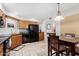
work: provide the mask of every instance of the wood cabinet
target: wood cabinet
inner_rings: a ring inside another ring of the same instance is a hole
[[[21,20],[17,23],[19,23],[19,28],[28,28],[28,25],[31,24],[39,24],[37,22],[27,21]]]
[[[16,48],[16,47],[21,45],[22,43],[22,35],[17,34],[19,35],[15,34],[17,35],[12,35],[11,40],[11,45],[10,49],[12,49]]]
[[[19,28],[28,28],[28,26],[29,22],[25,21],[19,21]]]
[[[39,32],[39,41],[44,40],[44,32]]]
[[[0,56],[4,55],[3,54],[3,44],[0,44]]]

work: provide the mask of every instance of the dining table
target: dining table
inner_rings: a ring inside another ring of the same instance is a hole
[[[70,47],[71,55],[74,56],[75,56],[75,45],[79,43],[79,38],[70,38],[60,37],[59,40],[59,44],[60,44]]]
[[[79,38],[74,37],[72,38],[73,37],[70,38],[62,36],[60,37],[59,38],[59,44],[63,45],[69,48],[70,48],[71,56],[75,56],[76,55],[75,52],[76,48],[75,50],[76,43],[77,45],[79,42]],[[50,44],[50,40],[48,38],[48,57],[50,55],[50,51],[51,49]],[[49,37],[50,37],[50,36],[49,35]]]

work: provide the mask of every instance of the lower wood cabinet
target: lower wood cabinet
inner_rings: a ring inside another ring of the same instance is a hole
[[[44,32],[39,32],[39,41],[44,40]]]
[[[0,56],[3,56],[3,44],[0,44]]]
[[[22,43],[22,35],[12,35],[11,40],[11,45],[10,49],[12,49],[16,48],[16,47],[21,45]]]

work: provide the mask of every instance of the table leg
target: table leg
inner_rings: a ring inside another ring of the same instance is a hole
[[[72,44],[71,47],[71,55],[74,56],[75,56],[75,44]]]
[[[50,51],[51,47],[50,46],[50,42],[48,40],[48,56],[50,56]]]
[[[50,39],[48,39],[48,56],[52,56],[52,51],[51,46]]]
[[[50,55],[49,52],[49,38],[48,41],[48,57]]]

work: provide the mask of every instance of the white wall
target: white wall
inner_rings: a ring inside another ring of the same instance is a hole
[[[7,27],[7,23],[10,23],[10,20],[12,19],[6,18],[6,24],[5,28],[0,28],[0,35],[5,34],[12,34],[11,29],[12,28]],[[13,33],[19,33],[18,24],[16,20],[13,20],[14,28],[12,29]]]
[[[41,27],[41,31],[45,33],[44,34],[45,39],[44,39],[47,43],[47,37],[48,37],[47,33],[51,33],[54,32],[54,28],[53,23],[54,25],[54,20],[52,19],[46,19],[46,20],[40,23],[39,26]],[[47,24],[51,24],[51,29],[47,29]]]
[[[60,27],[60,21],[55,21],[55,25],[56,35],[59,36],[61,35],[61,31],[60,33],[61,30]]]
[[[56,35],[59,36],[61,35],[61,21],[64,19],[63,16],[57,16],[55,19],[55,25]]]
[[[44,34],[45,40],[47,43],[47,37],[48,37],[47,33],[52,33],[56,32],[56,35],[59,36],[61,35],[60,29],[61,31],[60,26],[60,21],[57,20],[57,22],[55,19],[51,19],[50,21],[50,19],[46,19],[46,20],[40,23],[40,26],[43,33],[44,31],[45,36]],[[51,24],[51,29],[49,30],[45,27],[47,27],[47,24]]]

